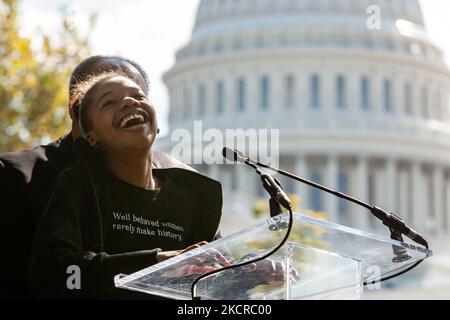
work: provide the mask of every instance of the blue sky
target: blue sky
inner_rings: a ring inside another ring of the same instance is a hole
[[[23,0],[22,5],[22,26],[25,34],[32,35],[38,27],[50,33],[58,28],[60,19],[59,9],[65,6],[74,9],[77,24],[82,28],[87,26],[88,17],[95,12],[99,13],[97,27],[91,35],[94,54],[118,54],[130,57],[139,62],[149,73],[152,86],[151,97],[157,108],[163,134],[167,129],[166,119],[168,108],[167,91],[161,80],[162,74],[170,68],[174,62],[174,52],[189,40],[192,29],[199,0],[61,0]],[[450,1],[434,0],[421,0],[422,7],[430,37],[436,43],[448,53],[446,61],[450,61],[450,38],[448,34],[450,27],[450,20],[447,15],[450,10]],[[90,32],[85,27],[84,32]]]

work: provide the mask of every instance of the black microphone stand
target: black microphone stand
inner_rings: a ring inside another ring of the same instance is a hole
[[[245,163],[265,168],[282,175],[334,195],[342,199],[347,200],[367,209],[394,233],[400,233],[392,236],[392,239],[402,241],[404,241],[399,239],[403,233],[416,243],[417,243],[422,245],[428,249],[428,244],[422,235],[406,226],[405,222],[397,215],[393,213],[389,213],[378,207],[369,204],[363,201],[321,185],[288,172],[251,159],[245,155],[235,150],[236,153],[243,158]]]
[[[202,275],[196,278],[191,285],[191,296],[192,300],[202,300],[196,293],[196,287],[198,282],[203,279],[226,270],[234,269],[258,262],[268,258],[280,249],[289,239],[293,224],[293,214],[290,200],[282,189],[281,184],[278,180],[267,174],[262,173],[258,166],[249,162],[245,162],[245,164],[253,168],[260,177],[263,184],[263,186],[270,195],[271,217],[273,217],[283,213],[281,206],[285,207],[289,213],[289,221],[288,223],[275,226],[271,226],[270,231],[277,231],[281,229],[287,229],[285,234],[281,241],[273,248],[269,252],[255,258],[239,263],[220,268]]]
[[[231,150],[224,147],[223,154],[230,152],[234,153],[234,160],[240,162],[244,163],[254,168],[262,167],[302,183],[306,184],[323,191],[356,204],[367,209],[386,226],[389,227],[391,239],[404,242],[402,235],[403,234],[412,240],[428,249],[429,247],[428,243],[422,235],[414,230],[408,227],[402,219],[398,215],[384,211],[384,210],[376,206],[371,205],[363,201],[319,184],[295,175],[291,173],[251,159],[246,155],[236,150]],[[394,257],[392,262],[399,263],[409,260],[411,258],[407,253],[406,249],[400,246],[394,245],[393,246]],[[410,267],[398,273],[380,280],[380,282],[396,277],[411,270],[420,264],[424,260],[421,260]],[[274,205],[274,211],[277,209]]]

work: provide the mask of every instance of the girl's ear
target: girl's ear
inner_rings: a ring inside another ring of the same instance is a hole
[[[87,134],[86,140],[87,140],[89,144],[92,148],[97,149],[99,148],[99,145],[97,139],[95,139],[94,135],[92,133],[88,133],[90,134]]]

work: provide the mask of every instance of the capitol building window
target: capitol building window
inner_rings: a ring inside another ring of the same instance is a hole
[[[221,80],[216,83],[216,108],[218,114],[222,114],[225,110],[225,91],[224,82]]]
[[[347,194],[350,192],[349,187],[349,176],[347,172],[343,170],[339,172],[338,181],[338,191]],[[339,217],[341,221],[346,221],[348,217],[347,218],[349,208],[349,204],[348,201],[347,201],[340,199],[338,205],[338,211]]]
[[[369,110],[371,107],[371,103],[370,98],[371,100],[370,89],[370,81],[368,77],[363,75],[360,79],[360,100],[361,108],[364,110]]]
[[[330,91],[324,92],[324,83],[325,75],[314,71],[307,80],[309,90],[300,95],[299,85],[297,76],[290,73],[282,75],[276,79],[272,79],[269,75],[245,78],[246,77],[233,78],[235,83],[235,92],[230,95],[235,96],[236,108],[237,112],[247,112],[252,98],[249,91],[249,87],[257,88],[257,105],[260,110],[268,110],[272,108],[272,103],[279,103],[279,108],[290,109],[300,109],[304,108],[321,109],[330,94],[334,97],[332,101],[328,100],[336,110],[344,110],[354,106],[361,111],[372,111],[377,110],[374,88],[376,80],[365,74],[358,75],[352,79],[353,84],[346,75],[338,73],[333,77],[334,85]],[[381,112],[388,114],[394,113],[408,117],[418,116],[426,120],[431,119],[444,121],[448,118],[449,112],[448,92],[439,85],[434,85],[432,92],[429,85],[415,83],[409,79],[402,82],[395,83],[389,78],[384,78],[380,81],[381,87],[379,103]],[[222,79],[211,83],[206,82],[198,84],[193,92],[189,85],[184,85],[182,99],[179,98],[179,88],[173,91],[171,121],[192,119],[194,115],[201,118],[211,113],[222,114],[227,111],[227,104],[230,100],[226,98],[230,92],[226,90],[226,81]],[[278,85],[281,89],[279,100],[274,100],[274,87]],[[349,105],[350,101],[355,101],[355,105]],[[304,73],[299,76],[306,78]],[[352,92],[349,87],[354,88]]]
[[[198,116],[204,116],[206,112],[206,90],[205,85],[200,85],[198,88]]]
[[[428,118],[429,116],[429,108],[428,103],[429,99],[428,94],[428,88],[425,86],[423,86],[421,92],[421,99],[422,111],[422,115],[424,118]]]
[[[185,86],[184,91],[184,97],[183,101],[184,109],[183,107],[182,111],[184,110],[183,114],[183,118],[186,119],[190,119],[192,116],[192,107],[193,109],[191,98],[191,92],[189,88]]]
[[[321,79],[319,75],[315,74],[311,76],[310,83],[311,92],[310,93],[310,106],[315,109],[317,109],[321,107]]]
[[[241,112],[245,111],[246,107],[247,100],[246,89],[246,82],[244,78],[240,78],[237,82],[237,110]]]
[[[408,82],[404,84],[404,106],[405,114],[408,115],[412,115],[413,113],[413,104],[412,93],[411,84]]]
[[[336,78],[336,92],[335,90],[336,99],[335,104],[338,109],[342,109],[346,108],[347,103],[346,100],[346,80],[344,76],[339,74]]]
[[[384,110],[387,112],[392,112],[393,108],[392,103],[392,83],[390,80],[386,79],[383,82],[383,102]]]
[[[285,89],[284,104],[286,108],[292,108],[294,107],[296,103],[295,98],[295,85],[296,87],[295,79],[293,75],[290,74],[285,77],[284,87]]]
[[[260,80],[260,105],[263,110],[268,110],[270,107],[271,87],[270,78],[267,76],[263,76]]]

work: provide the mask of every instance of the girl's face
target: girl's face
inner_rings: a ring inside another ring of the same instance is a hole
[[[122,76],[118,76],[103,81],[97,85],[90,97],[90,103],[88,114],[91,130],[87,133],[98,142],[102,151],[106,152],[107,155],[133,151],[146,151],[150,149],[156,137],[158,125],[154,106],[150,103],[142,89],[134,81]]]

